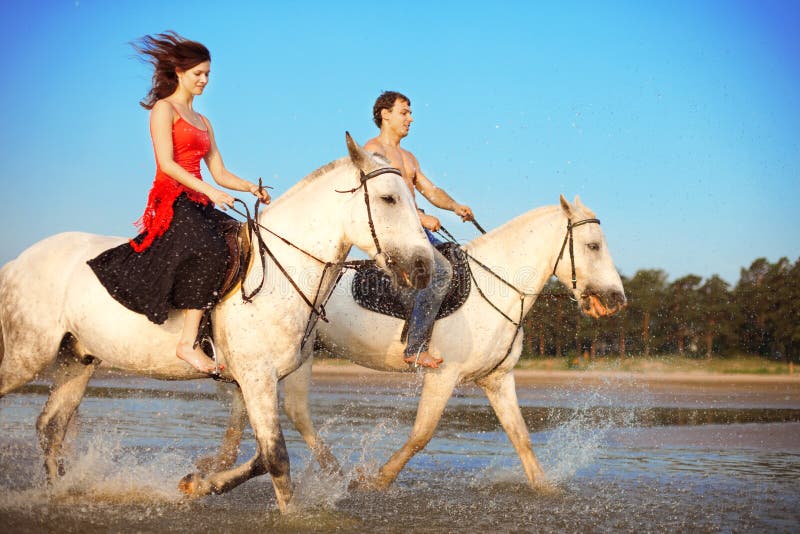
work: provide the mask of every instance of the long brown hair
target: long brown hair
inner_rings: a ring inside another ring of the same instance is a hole
[[[187,39],[170,30],[156,35],[147,35],[136,41],[131,43],[141,60],[153,65],[152,87],[147,95],[139,104],[146,109],[152,109],[156,102],[171,95],[176,89],[179,84],[175,69],[187,70],[199,64],[210,60],[210,54],[207,48],[201,43]]]

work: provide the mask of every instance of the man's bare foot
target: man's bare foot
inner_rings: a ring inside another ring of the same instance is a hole
[[[419,366],[431,368],[438,368],[443,361],[442,358],[432,356],[428,350],[420,353],[417,355],[408,355],[404,357],[404,362],[413,366]]]
[[[214,361],[210,358],[201,350],[199,348],[193,347],[191,343],[186,343],[180,342],[177,347],[176,352],[177,357],[183,360],[191,365],[199,371],[205,373],[211,373],[215,371],[215,366]],[[220,370],[224,370],[224,366],[220,364]]]

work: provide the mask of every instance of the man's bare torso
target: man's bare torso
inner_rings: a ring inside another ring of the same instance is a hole
[[[392,146],[381,142],[380,137],[375,137],[367,142],[364,146],[365,149],[379,154],[387,158],[392,166],[398,168],[401,172],[403,178],[410,190],[413,198],[415,199],[415,188],[417,176],[417,161],[413,154],[399,146]]]

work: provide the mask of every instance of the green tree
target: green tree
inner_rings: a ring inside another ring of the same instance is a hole
[[[666,282],[667,276],[664,271],[657,269],[638,270],[627,284],[626,291],[628,298],[628,307],[626,311],[627,327],[627,338],[633,340],[638,338],[638,346],[644,356],[649,356],[653,347],[658,345],[663,336],[665,301],[667,287]]]
[[[717,275],[712,275],[703,285],[699,291],[702,322],[699,326],[705,346],[705,355],[709,360],[712,356],[712,352],[715,345],[720,348],[724,345],[724,341],[733,337],[734,327],[733,319],[732,300],[729,291],[729,284]]]
[[[665,303],[669,311],[665,326],[668,330],[671,340],[680,355],[685,354],[686,341],[696,334],[699,317],[699,296],[698,292],[702,279],[695,275],[687,275],[672,282],[669,286]]]
[[[785,256],[770,266],[766,273],[764,286],[765,290],[762,294],[765,318],[764,323],[769,342],[769,356],[785,358],[788,363],[791,357],[798,320],[797,302],[798,292],[796,276],[796,264],[794,267]]]
[[[767,283],[767,276],[771,266],[765,258],[758,258],[746,269],[741,269],[739,281],[733,293],[737,315],[736,327],[739,334],[740,346],[745,352],[764,355],[769,355],[769,341],[766,324],[768,308],[767,297],[768,290]]]

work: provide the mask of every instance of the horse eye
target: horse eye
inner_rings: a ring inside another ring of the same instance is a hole
[[[590,250],[595,252],[600,250],[600,245],[597,243],[593,243],[595,242],[591,243],[590,243],[587,245]]]
[[[380,198],[385,202],[389,204],[394,204],[396,203],[396,199],[394,196],[390,195],[385,195]]]

